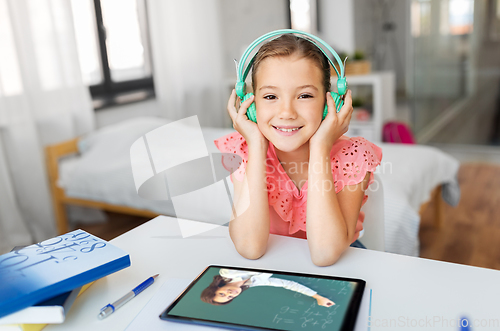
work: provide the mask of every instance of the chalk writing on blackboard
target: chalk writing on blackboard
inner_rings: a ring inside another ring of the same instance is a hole
[[[341,321],[337,319],[342,316],[349,303],[353,288],[352,284],[344,281],[332,280],[327,281],[323,279],[318,280],[305,277],[300,277],[298,282],[315,290],[321,295],[324,293],[329,299],[336,303],[334,306],[327,307],[318,305],[316,300],[311,301],[309,297],[296,291],[293,297],[298,300],[293,304],[282,306],[275,314],[272,323],[283,325],[286,324],[294,330],[321,330],[335,328],[335,324],[340,325]]]

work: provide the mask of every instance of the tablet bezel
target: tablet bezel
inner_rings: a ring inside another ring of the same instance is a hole
[[[211,268],[220,268],[269,273],[278,274],[282,274],[290,276],[307,277],[354,282],[358,284],[353,294],[342,325],[339,331],[352,331],[354,328],[359,309],[366,284],[364,280],[360,279],[326,275],[310,274],[286,271],[241,267],[214,265],[209,265],[204,269],[160,315],[160,319],[175,322],[200,325],[213,326],[230,329],[247,330],[260,330],[283,331],[280,329],[276,329],[224,322],[193,318],[169,315],[168,314],[175,306],[191,289],[204,274]]]

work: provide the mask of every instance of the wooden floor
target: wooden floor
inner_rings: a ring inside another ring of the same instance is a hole
[[[462,164],[459,173],[459,181],[461,189],[461,199],[459,205],[454,208],[445,204],[445,217],[442,229],[436,229],[433,224],[432,215],[432,206],[426,211],[422,217],[420,229],[421,257],[450,262],[500,270],[500,166],[488,164],[471,164]]]
[[[422,217],[420,231],[421,257],[438,260],[500,270],[500,166],[485,164],[463,164],[459,171],[459,180],[461,188],[461,199],[459,205],[453,208],[445,204],[445,219],[443,229],[437,229],[434,225],[432,217],[433,213],[433,206],[427,209]],[[113,213],[108,213],[109,221],[103,224],[80,226],[84,229],[105,240],[109,240],[136,227],[149,219]]]
[[[149,218],[140,217],[138,216],[128,215],[110,212],[106,212],[108,218],[108,222],[91,225],[82,225],[76,224],[75,227],[82,229],[98,237],[108,241],[126,232],[127,232],[149,220]]]

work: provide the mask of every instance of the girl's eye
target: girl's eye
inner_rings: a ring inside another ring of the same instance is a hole
[[[264,96],[264,99],[271,100],[277,99],[276,98],[276,96],[274,95],[268,95]]]
[[[299,96],[299,99],[308,98],[312,98],[313,96],[309,94],[303,94]]]

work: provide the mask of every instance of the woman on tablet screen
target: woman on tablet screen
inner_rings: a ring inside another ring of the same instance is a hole
[[[300,293],[311,297],[317,300],[317,304],[321,306],[328,307],[335,305],[334,302],[320,295],[315,291],[305,286],[293,281],[272,277],[274,274],[228,269],[220,269],[219,275],[214,276],[212,283],[201,293],[201,300],[212,305],[224,305],[230,303],[234,298],[238,296],[244,291],[252,287],[259,286],[269,286],[280,287]]]

